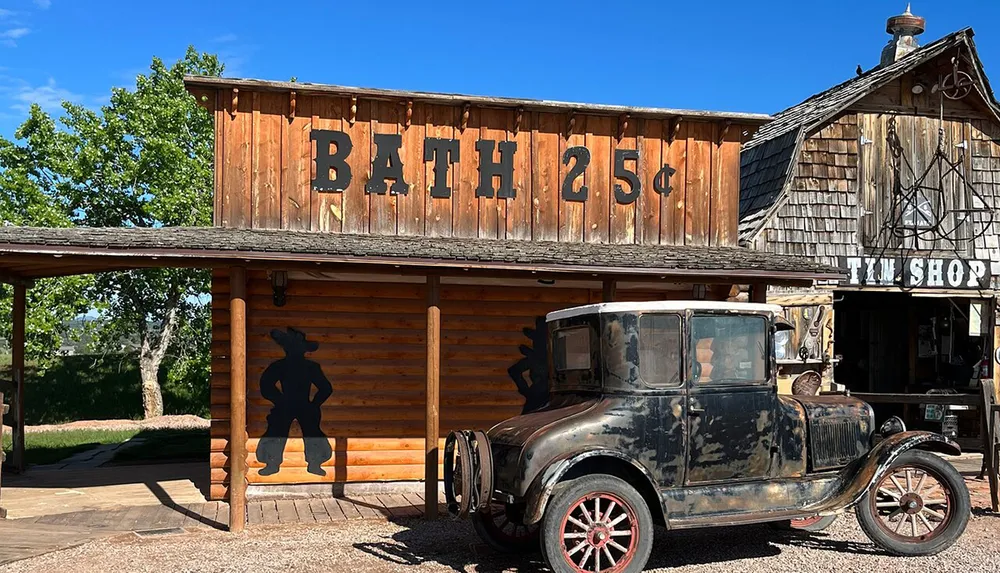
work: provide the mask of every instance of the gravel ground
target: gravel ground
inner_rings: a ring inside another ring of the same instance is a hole
[[[189,572],[363,572],[384,573],[402,571],[534,572],[543,568],[537,557],[513,557],[494,554],[479,543],[468,523],[443,520],[431,524],[415,521],[398,524],[375,521],[364,521],[317,526],[259,527],[241,535],[210,531],[141,539],[131,535],[93,543],[9,565],[4,571],[12,573],[66,571],[102,573],[160,571]],[[972,573],[997,571],[1000,558],[1000,516],[985,514],[974,516],[960,542],[944,553],[928,558],[900,558],[881,553],[863,534],[851,514],[840,519],[823,534],[780,533],[761,525],[671,533],[659,529],[648,570],[686,572],[705,571],[776,572],[907,572],[924,571]]]

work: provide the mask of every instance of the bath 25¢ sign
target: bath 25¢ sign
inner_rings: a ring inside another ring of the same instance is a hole
[[[354,175],[347,161],[353,149],[353,143],[348,133],[335,130],[312,130],[310,137],[316,144],[316,176],[312,183],[312,190],[334,193],[344,191],[350,184]],[[474,144],[479,160],[479,180],[475,192],[475,197],[516,199],[516,191],[513,187],[514,156],[518,151],[517,142],[481,139]],[[376,152],[371,164],[371,177],[365,186],[365,193],[407,195],[409,187],[403,176],[403,163],[400,157],[402,138],[399,134],[372,134]],[[461,161],[459,140],[427,137],[424,141],[423,162],[433,162],[433,182],[430,188],[430,195],[435,198],[450,198],[452,193],[447,176],[449,167]],[[636,172],[640,151],[632,149],[615,149],[614,154],[613,175],[615,200],[620,204],[632,204],[642,192],[642,183]],[[587,201],[589,190],[585,184],[574,190],[574,181],[583,176],[591,162],[591,152],[585,146],[574,146],[566,149],[561,159],[563,165],[570,166],[561,184],[561,197],[567,201]],[[676,171],[668,165],[663,165],[653,179],[654,191],[666,197],[670,192],[669,179]],[[500,181],[499,188],[495,188],[493,180],[498,177]],[[386,182],[387,178],[394,181],[390,186]],[[499,148],[499,160],[494,159]]]

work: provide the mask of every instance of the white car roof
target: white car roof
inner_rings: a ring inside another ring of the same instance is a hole
[[[691,300],[683,301],[676,301],[618,302],[600,303],[574,307],[548,313],[546,317],[547,322],[590,314],[670,311],[674,312],[690,310],[749,312],[764,312],[778,314],[782,310],[779,305],[756,303],[730,302]]]

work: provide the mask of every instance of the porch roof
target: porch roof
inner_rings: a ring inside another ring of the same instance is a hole
[[[466,271],[641,276],[648,278],[713,279],[717,281],[783,283],[838,279],[843,275],[838,269],[800,257],[765,253],[739,247],[608,244],[339,234],[281,230],[237,229],[214,227],[117,228],[46,228],[9,226],[0,228],[0,280],[8,282],[58,276],[151,267],[190,267],[209,268],[236,265],[291,268],[304,265],[377,266],[387,269],[445,273]]]

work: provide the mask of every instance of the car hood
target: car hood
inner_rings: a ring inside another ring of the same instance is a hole
[[[855,417],[869,418],[871,414],[871,407],[866,403],[856,398],[840,395],[802,396],[794,395],[790,397],[800,403],[806,411],[809,420],[820,420],[828,418]]]
[[[598,403],[598,398],[590,396],[567,395],[554,397],[552,401],[541,410],[513,417],[498,424],[489,430],[488,436],[492,444],[502,446],[523,446],[532,435],[541,430],[568,418],[582,414]]]

